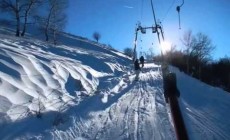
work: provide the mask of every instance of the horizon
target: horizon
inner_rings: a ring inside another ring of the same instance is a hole
[[[83,1],[79,1],[69,0],[69,6],[66,10],[66,14],[68,19],[64,30],[64,32],[94,40],[92,36],[94,32],[99,32],[101,35],[100,43],[111,45],[113,48],[123,52],[124,48],[134,48],[135,30],[138,22],[141,22],[142,26],[146,27],[154,26],[154,22],[150,4],[150,1],[138,0],[124,0],[105,2],[105,0],[91,1],[87,0]],[[167,1],[153,0],[153,5],[155,10],[157,21],[161,22],[164,30],[165,44],[169,44],[177,46],[177,50],[182,50],[184,47],[180,41],[185,31],[191,30],[194,36],[195,35],[200,32],[205,34],[211,39],[212,43],[216,48],[211,54],[213,60],[215,61],[221,58],[229,57],[230,49],[230,41],[228,38],[228,34],[230,34],[230,30],[225,29],[230,26],[230,19],[228,13],[230,13],[230,9],[226,6],[230,5],[230,1],[226,0],[220,2],[217,0],[207,1],[184,1],[184,5],[180,9],[181,29],[179,29],[179,23],[178,14],[176,11],[176,6],[180,5],[182,1],[170,0]],[[156,54],[160,54],[161,48],[156,35],[147,30],[146,34],[138,33],[137,44],[137,54],[139,55],[144,52],[152,51]],[[0,17],[3,19],[8,19],[11,17],[6,15],[8,14],[2,13]],[[161,49],[165,51],[165,48]]]
[[[108,44],[120,51],[123,51],[126,47],[133,48],[134,44],[135,32],[136,24],[140,21],[143,26],[150,26],[154,25],[152,11],[151,12],[150,2],[134,0],[133,1],[129,0],[123,1],[124,0],[106,2],[101,0],[94,2],[88,0],[82,1],[77,1],[69,0],[69,8],[67,9],[68,21],[65,31],[75,35],[79,35],[93,40],[92,35],[97,30],[101,35],[99,42],[104,44]],[[181,23],[181,30],[179,27],[178,13],[176,11],[176,6],[180,5],[183,2],[174,0],[164,2],[156,0],[153,3],[157,20],[162,23],[164,30],[165,41],[177,46],[177,49],[183,49],[183,45],[181,44],[180,39],[183,35],[185,31],[192,30],[194,36],[199,32],[206,34],[212,40],[212,44],[217,48],[211,53],[214,60],[228,56],[230,52],[230,41],[227,36],[230,32],[230,31],[224,29],[230,26],[230,21],[229,17],[226,13],[230,12],[227,6],[230,2],[226,0],[222,3],[217,0],[207,1],[184,1],[184,5],[182,6],[180,11]],[[152,49],[156,54],[160,54],[160,49],[156,34],[148,33],[148,30],[146,35],[139,34],[137,41],[137,51],[138,53]]]

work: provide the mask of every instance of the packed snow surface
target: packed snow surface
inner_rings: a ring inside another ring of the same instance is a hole
[[[9,35],[10,30],[2,28],[1,29],[5,34],[0,34],[0,138],[4,140],[21,139],[45,139],[64,140],[68,139],[91,140],[95,139],[102,140],[122,140],[126,139],[137,140],[175,140],[176,137],[169,105],[165,103],[161,69],[160,65],[152,63],[147,63],[141,72],[139,80],[135,81],[135,74],[131,59],[117,51],[92,41],[82,38],[65,34],[61,36],[62,44],[53,45],[31,37],[23,38],[18,38]],[[228,110],[230,107],[230,99],[229,94],[217,88],[211,87],[196,80],[180,72],[175,68],[171,67],[171,70],[177,74],[177,84],[181,94],[179,100],[183,115],[190,138],[195,140],[204,138],[211,139],[230,139],[230,125],[228,120],[230,116]]]

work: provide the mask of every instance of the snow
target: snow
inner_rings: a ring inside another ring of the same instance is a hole
[[[109,140],[113,139],[120,140],[126,139],[139,140],[147,140],[151,139],[160,140],[175,140],[176,136],[169,106],[165,101],[163,94],[163,84],[160,64],[147,63],[140,74],[139,82],[134,80],[135,76],[131,59],[126,56],[122,53],[87,39],[67,34],[63,34],[60,38],[63,43],[55,46],[49,43],[44,42],[35,37],[19,38],[12,36],[13,32],[9,29],[0,27],[0,42],[0,138],[4,140],[13,139],[52,139],[59,140],[70,139],[85,140],[92,139]],[[202,139],[205,137],[208,139],[230,139],[230,125],[228,120],[230,113],[227,111],[230,106],[229,100],[230,94],[219,89],[205,84],[184,74],[174,67],[169,68],[177,74],[177,84],[181,94],[179,101],[188,131],[190,139]]]
[[[197,139],[195,140],[203,139],[204,136],[208,139],[230,139],[230,124],[229,120],[230,116],[230,112],[228,111],[230,107],[230,94],[218,88],[210,86],[197,80],[197,79],[192,78],[185,74],[181,72],[175,67],[170,67],[171,71],[175,72],[177,76],[177,85],[180,91],[181,95],[179,102],[182,110],[189,136],[192,139]]]
[[[109,98],[107,97],[108,102],[99,103],[95,106],[87,106],[83,112],[76,110],[76,112],[80,112],[77,117],[74,118],[75,121],[79,119],[79,122],[66,130],[57,130],[53,132],[54,139],[66,139],[71,138],[76,139],[79,137],[84,136],[88,139],[155,139],[175,139],[173,127],[170,121],[166,103],[164,102],[162,86],[162,78],[159,72],[157,75],[156,73],[150,69],[140,75],[140,81],[137,82],[133,81],[134,77],[133,75],[130,75],[131,82],[129,79],[125,79],[127,86],[124,85],[124,79],[121,85],[119,82],[120,87],[117,93]],[[90,102],[95,103],[97,99],[95,99]],[[105,97],[101,98],[104,100]]]

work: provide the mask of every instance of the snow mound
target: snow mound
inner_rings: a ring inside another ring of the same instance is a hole
[[[58,111],[62,108],[65,108],[69,105],[76,105],[79,99],[79,95],[90,95],[94,94],[98,87],[100,78],[111,76],[115,76],[125,69],[130,60],[125,57],[121,57],[119,52],[113,52],[99,45],[94,44],[90,41],[72,37],[63,35],[62,39],[66,41],[63,42],[71,46],[63,45],[54,45],[32,38],[18,38],[7,35],[0,34],[0,97],[1,105],[0,112],[11,118],[12,121],[25,118],[28,114],[33,114],[39,112]],[[5,28],[1,28],[1,30],[9,34],[11,32]],[[74,46],[79,44],[84,44],[81,46]],[[113,64],[111,67],[111,60]],[[27,115],[20,115],[26,113]]]

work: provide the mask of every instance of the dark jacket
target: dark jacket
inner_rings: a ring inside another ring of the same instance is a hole
[[[143,63],[144,63],[144,57],[142,55],[140,58],[140,62]]]

